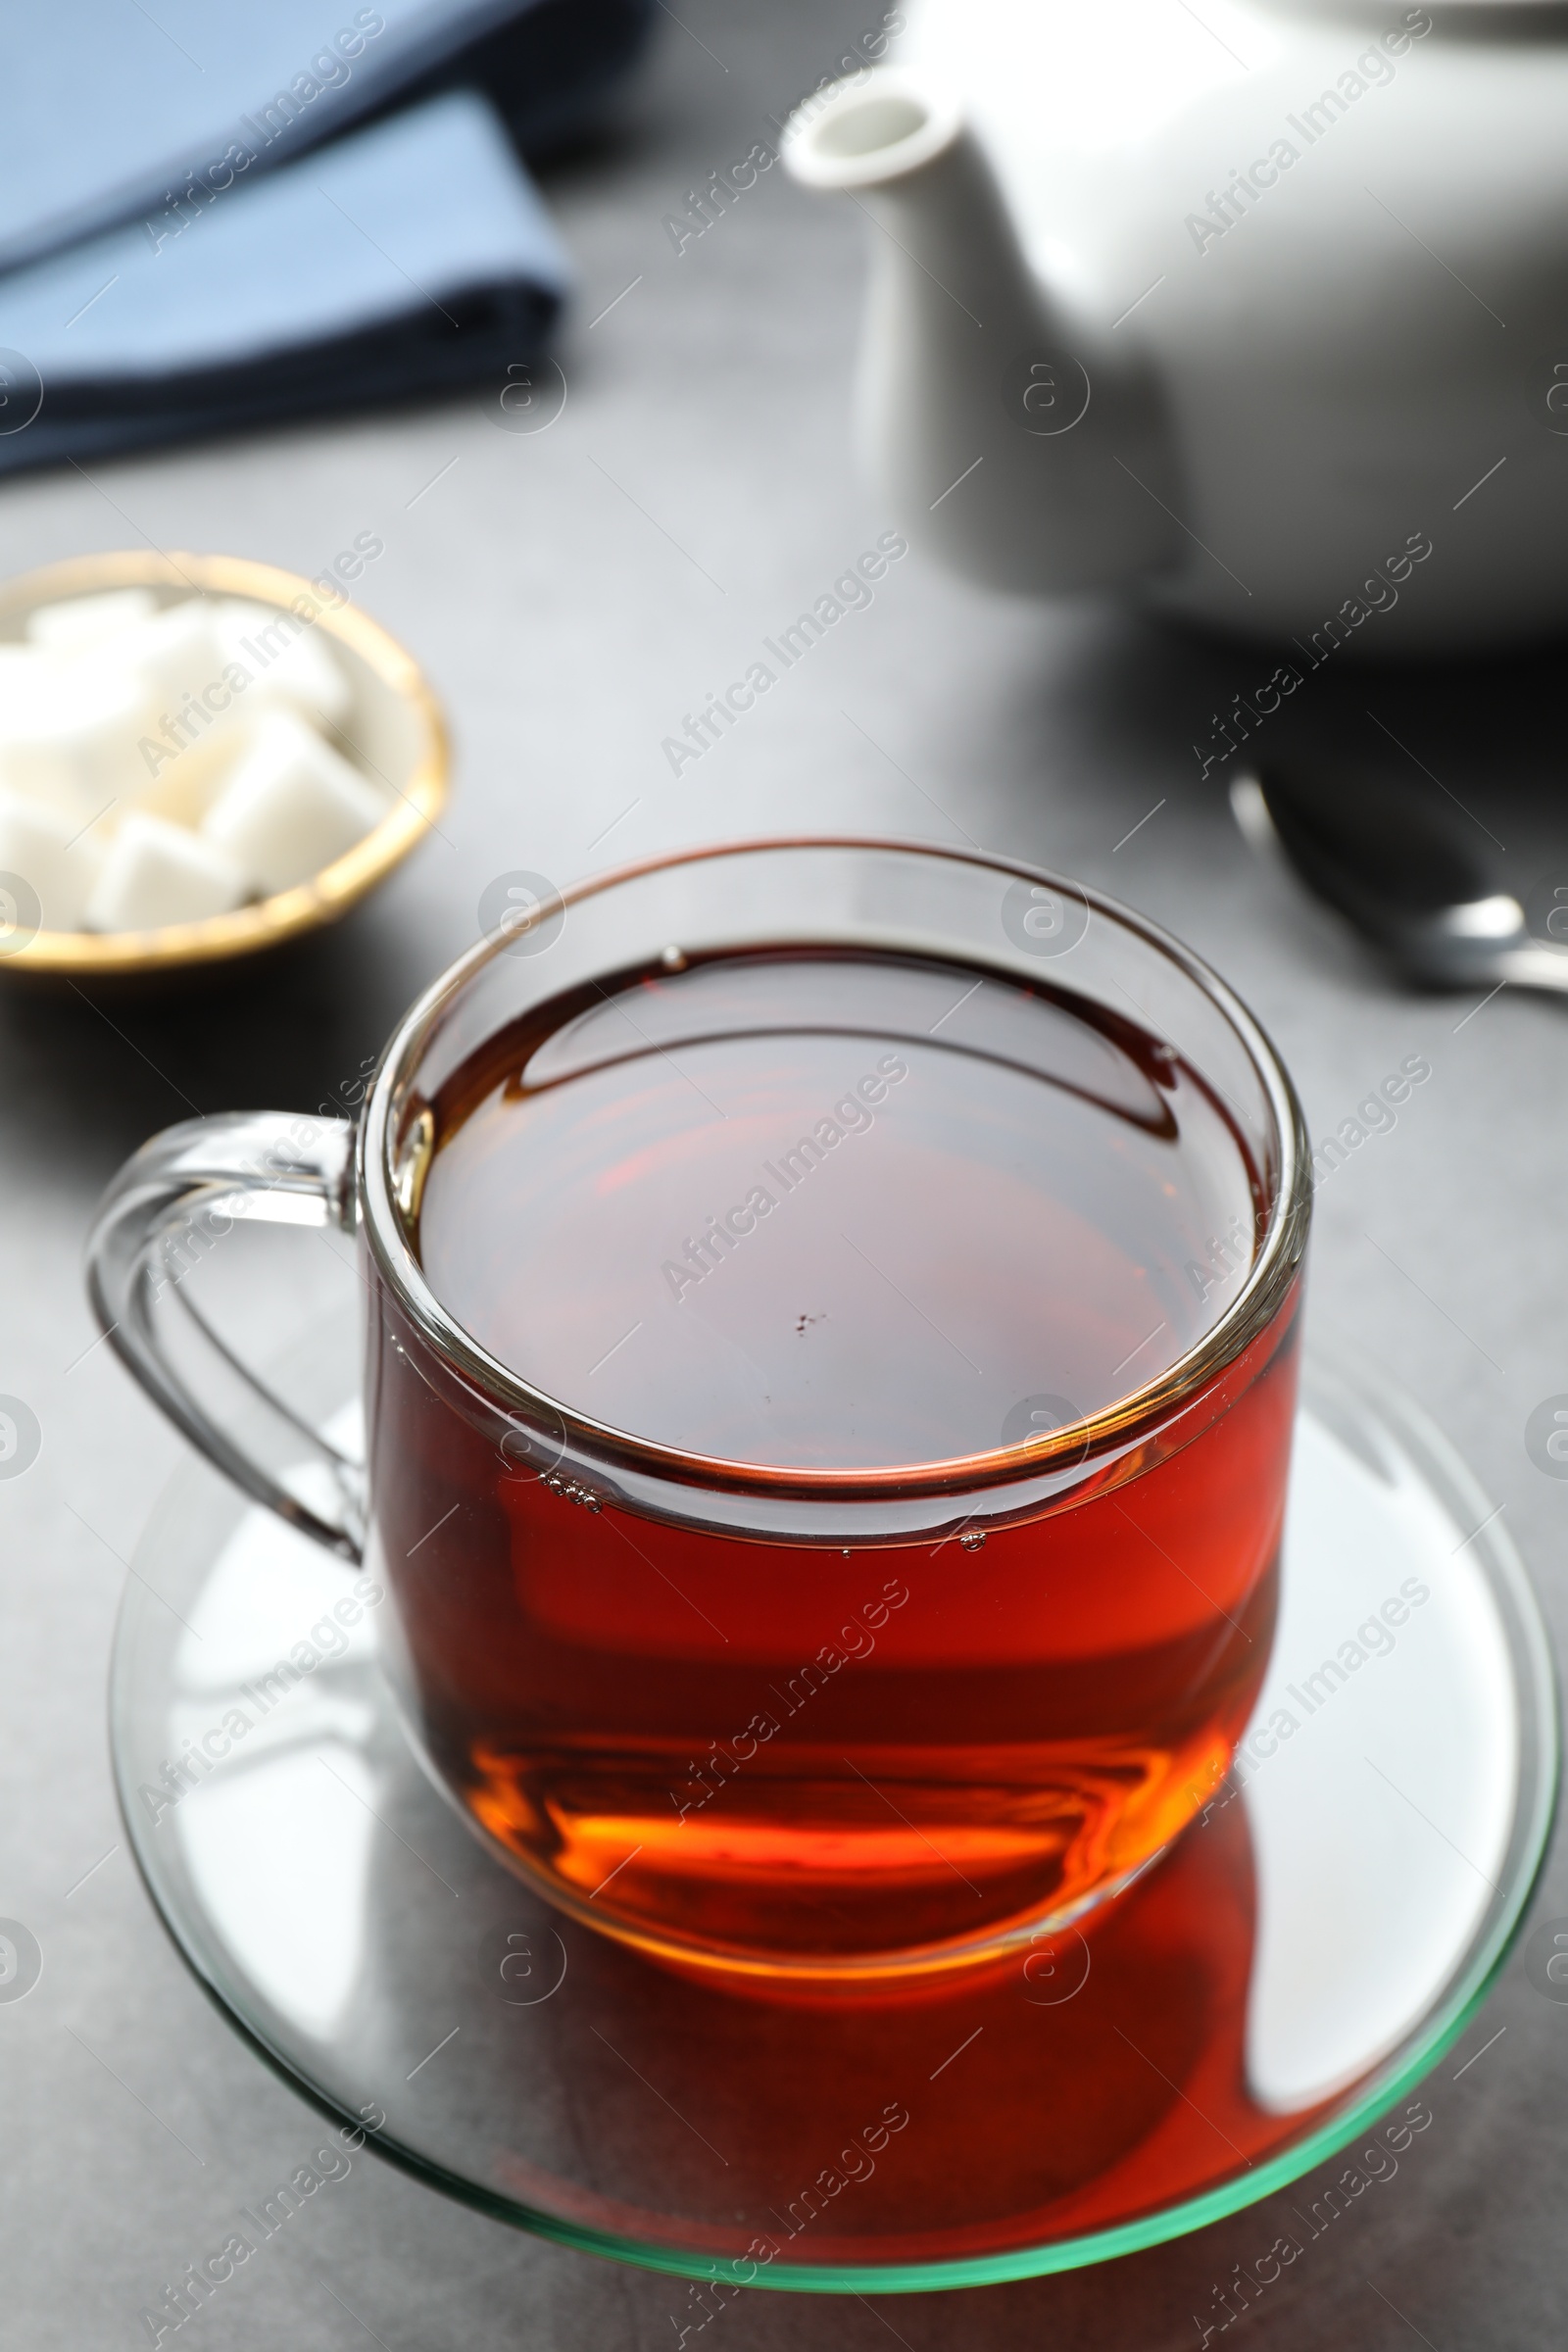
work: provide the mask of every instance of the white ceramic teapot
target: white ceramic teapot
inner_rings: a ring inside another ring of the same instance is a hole
[[[818,91],[796,111],[784,152],[798,181],[853,196],[876,222],[861,387],[863,435],[904,528],[972,579],[1028,594],[1122,587],[1191,619],[1328,651],[1400,657],[1543,637],[1568,620],[1568,12],[1547,0],[1119,0],[1114,11],[1074,0],[930,0],[894,63]]]

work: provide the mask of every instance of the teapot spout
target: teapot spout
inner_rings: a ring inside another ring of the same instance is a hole
[[[1152,376],[1088,320],[1054,300],[1030,270],[988,160],[958,112],[897,69],[877,69],[807,99],[791,121],[783,155],[793,177],[808,187],[851,195],[877,224],[858,388],[859,436],[905,532],[957,570],[986,585],[1042,595],[1126,584],[1175,559],[1179,549],[1170,445]]]

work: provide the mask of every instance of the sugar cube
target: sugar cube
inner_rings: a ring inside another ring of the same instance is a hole
[[[92,650],[95,659],[108,668],[133,675],[163,733],[177,741],[182,730],[188,736],[228,706],[233,692],[223,677],[225,661],[214,623],[214,605],[204,597],[191,597],[100,641]],[[185,710],[194,702],[197,713]]]
[[[155,613],[157,601],[145,588],[127,588],[86,595],[33,609],[26,620],[26,636],[33,646],[54,651],[74,651]]]
[[[138,931],[204,919],[236,908],[249,895],[245,869],[219,844],[162,818],[137,810],[126,816],[109,847],[84,910],[87,927],[100,931]]]
[[[356,770],[294,714],[274,709],[264,713],[223,789],[202,822],[203,836],[234,856],[264,891],[275,893],[302,883],[343,855],[387,813],[382,796]]]
[[[102,850],[90,833],[78,835],[72,819],[47,804],[10,792],[0,791],[0,877],[16,877],[25,884],[37,902],[36,914],[20,904],[7,920],[21,923],[30,916],[45,930],[72,932],[82,928],[86,904],[102,862]],[[17,901],[22,896],[7,882],[5,895]]]
[[[354,707],[350,673],[324,637],[288,608],[198,594],[165,605],[147,588],[127,588],[57,601],[28,614],[24,641],[0,643],[0,871],[19,876],[23,899],[40,901],[46,927],[143,930],[225,912],[255,893],[290,889],[333,862],[382,819],[382,795],[316,731],[342,723]]]
[[[215,607],[214,627],[225,662],[238,663],[251,677],[245,694],[259,702],[284,701],[320,725],[336,725],[347,716],[353,696],[345,672],[318,629],[288,611],[240,600],[222,600]]]
[[[31,669],[7,663],[0,687],[0,787],[49,801],[74,820],[73,830],[96,817],[110,801],[129,795],[137,783],[137,744],[146,716],[141,690],[133,676],[84,661],[69,662],[41,654]]]
[[[0,696],[9,701],[35,679],[43,664],[43,659],[38,649],[28,644],[7,641],[0,644]]]
[[[240,710],[233,710],[215,721],[209,730],[173,754],[161,742],[153,745],[148,763],[122,812],[134,807],[192,829],[198,828],[254,735],[254,721]],[[106,820],[112,829],[116,818]]]

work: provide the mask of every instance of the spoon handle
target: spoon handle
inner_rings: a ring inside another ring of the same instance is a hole
[[[1499,977],[1509,984],[1546,992],[1568,994],[1568,951],[1533,944],[1504,950],[1496,959],[1495,968]]]

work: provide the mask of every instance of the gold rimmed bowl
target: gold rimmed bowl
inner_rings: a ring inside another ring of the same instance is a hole
[[[346,587],[332,604],[319,582],[244,558],[128,551],[74,559],[26,573],[0,586],[0,644],[19,642],[33,608],[110,589],[144,586],[166,606],[197,594],[241,598],[304,617],[328,636],[354,689],[350,713],[336,732],[342,747],[386,798],[386,814],[360,842],[306,882],[223,914],[151,930],[103,933],[40,930],[0,939],[0,968],[76,976],[152,971],[215,962],[252,954],[336,920],[387,878],[435,824],[449,790],[449,749],[441,710],[416,662],[389,634],[349,602]]]

